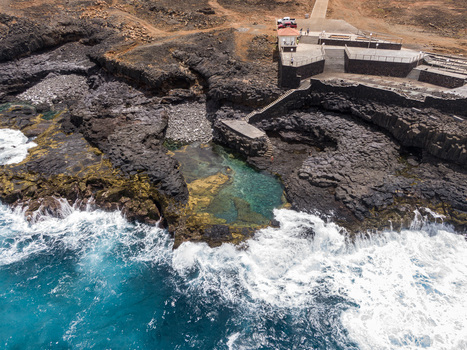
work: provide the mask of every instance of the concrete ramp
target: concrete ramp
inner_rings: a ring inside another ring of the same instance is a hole
[[[325,63],[324,72],[345,73],[344,56],[344,48],[336,47],[331,48],[327,47],[325,50]]]
[[[326,18],[327,9],[328,5],[328,0],[316,0],[311,15],[311,19],[324,18]]]
[[[221,122],[229,128],[236,133],[244,136],[250,139],[258,139],[266,136],[265,132],[249,124],[244,120],[221,120]]]

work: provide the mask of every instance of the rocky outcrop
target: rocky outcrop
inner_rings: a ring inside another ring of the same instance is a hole
[[[9,28],[5,31],[0,31],[0,39],[2,43],[0,50],[0,62],[4,62],[31,54],[48,48],[52,48],[65,43],[86,39],[94,43],[101,41],[107,36],[104,31],[91,23],[74,19],[70,17],[62,17],[59,21],[55,21],[46,25],[24,17],[15,17],[0,13],[0,28]]]
[[[419,152],[401,147],[395,139],[367,124],[350,116],[314,110],[303,112],[295,112],[281,118],[263,120],[261,124],[264,129],[277,135],[285,142],[301,142],[313,147],[310,155],[304,157],[301,163],[297,164],[294,171],[284,170],[280,165],[272,164],[267,166],[279,173],[285,183],[288,198],[295,209],[310,211],[317,210],[324,214],[333,216],[345,227],[353,229],[380,228],[392,224],[394,228],[407,227],[413,218],[413,211],[419,207],[427,207],[445,216],[447,221],[455,225],[460,230],[466,230],[467,226],[466,216],[467,204],[465,200],[467,173],[459,166],[434,158],[424,151]]]
[[[146,174],[126,176],[118,172],[100,151],[92,146],[78,133],[67,134],[61,125],[67,118],[66,112],[58,113],[52,118],[44,119],[31,112],[31,107],[26,107],[24,114],[20,105],[10,110],[2,111],[2,126],[15,127],[10,121],[19,117],[30,122],[23,124],[22,131],[28,136],[37,136],[34,142],[38,145],[31,149],[26,159],[18,164],[0,166],[0,196],[3,202],[16,206],[24,206],[28,217],[33,220],[41,214],[63,215],[61,201],[66,200],[79,208],[97,207],[107,210],[122,210],[129,220],[136,220],[154,224],[161,218],[161,204],[164,200],[157,188],[153,185]]]
[[[312,93],[311,97],[314,101],[319,100],[319,105],[327,110],[347,113],[378,126],[386,130],[405,147],[415,147],[425,150],[435,157],[467,166],[467,123],[453,118],[451,115],[435,109],[423,108],[424,109],[402,107],[398,106],[352,99],[348,99],[343,95],[331,94],[321,95]]]

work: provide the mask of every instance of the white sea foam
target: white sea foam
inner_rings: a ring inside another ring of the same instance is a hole
[[[22,132],[18,130],[6,129],[0,129],[0,165],[11,164],[19,163],[27,157],[28,149],[37,146],[34,142],[30,142],[26,136]]]
[[[363,349],[425,348],[440,349],[465,349],[467,329],[465,318],[467,310],[467,244],[464,237],[443,230],[441,226],[431,226],[431,232],[407,230],[400,233],[388,232],[369,239],[357,239],[355,243],[348,243],[335,225],[325,223],[316,216],[280,209],[275,215],[282,225],[280,229],[269,228],[257,233],[256,237],[248,242],[245,249],[237,250],[229,244],[213,249],[204,245],[185,243],[173,254],[173,266],[182,275],[189,275],[191,271],[198,270],[198,275],[191,280],[191,289],[202,289],[206,293],[217,290],[225,301],[252,305],[264,303],[273,307],[300,310],[307,308],[320,307],[315,295],[342,297],[354,306],[341,313],[341,322],[348,332],[348,336]],[[310,235],[310,230],[314,230],[314,240]]]
[[[79,211],[69,205],[66,201],[62,201],[62,213],[61,218],[43,215],[35,222],[31,223],[26,220],[23,213],[20,209],[12,210],[4,205],[0,205],[1,226],[0,231],[0,265],[5,265],[17,262],[25,259],[32,255],[49,251],[59,244],[65,249],[86,252],[86,263],[93,265],[93,257],[97,259],[99,254],[103,253],[105,249],[109,250],[116,244],[123,246],[125,252],[138,250],[138,254],[128,253],[126,259],[155,262],[168,259],[166,254],[170,254],[172,241],[162,229],[145,225],[135,225],[130,223],[118,212],[104,212],[99,210],[87,211]],[[99,252],[93,255],[93,251]]]
[[[316,216],[287,210],[277,210],[275,214],[282,227],[264,229],[240,248],[227,244],[211,249],[205,244],[185,243],[172,252],[172,241],[164,231],[154,227],[129,224],[120,213],[106,213],[99,211],[82,212],[71,208],[64,208],[64,219],[45,217],[33,224],[28,223],[20,212],[0,206],[1,227],[0,265],[11,264],[50,250],[57,245],[82,254],[77,269],[102,283],[102,293],[118,293],[118,284],[112,285],[112,280],[100,276],[101,262],[105,256],[119,254],[123,261],[171,266],[182,282],[174,286],[174,293],[199,296],[197,300],[220,303],[238,310],[238,319],[231,321],[235,324],[247,323],[246,327],[227,333],[223,345],[236,349],[274,346],[266,336],[266,323],[254,328],[264,320],[280,317],[292,317],[291,321],[307,329],[311,327],[322,336],[331,328],[333,341],[340,344],[356,343],[360,349],[466,349],[467,279],[467,243],[463,236],[449,232],[440,225],[431,225],[429,230],[407,230],[400,233],[389,232],[367,239],[360,238],[350,244],[334,224],[324,222]],[[330,306],[329,302],[337,299],[336,304]],[[61,293],[58,287],[53,293]],[[70,323],[71,335],[74,325]]]

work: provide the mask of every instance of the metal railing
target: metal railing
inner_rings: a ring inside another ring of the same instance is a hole
[[[390,35],[391,34],[385,34],[381,33],[358,30],[357,35],[362,38],[363,37],[368,39],[366,40],[372,41],[389,42],[391,43],[402,44],[402,38]],[[358,39],[361,40],[363,39]]]
[[[290,57],[282,57],[282,65],[285,66],[292,66],[297,67],[302,66],[316,62],[321,61],[325,59],[325,55],[321,55],[310,57],[298,56],[291,56],[290,54]]]
[[[375,52],[372,54],[351,54],[349,51],[347,46],[345,46],[345,51],[349,59],[356,60],[364,60],[375,61],[395,63],[411,63],[422,60],[424,58],[425,54],[421,52],[418,55],[410,57],[401,57],[385,55],[381,55],[376,48],[372,50]]]

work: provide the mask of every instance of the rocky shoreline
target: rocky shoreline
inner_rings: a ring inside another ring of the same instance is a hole
[[[161,223],[175,234],[177,245],[186,240],[205,241],[213,245],[226,241],[237,242],[252,235],[252,229],[234,229],[197,218],[189,209],[190,193],[177,161],[168,155],[165,142],[191,142],[224,141],[213,129],[220,118],[241,118],[248,112],[275,100],[282,92],[276,85],[275,63],[268,64],[245,62],[236,57],[234,44],[235,34],[230,28],[136,47],[113,30],[102,27],[99,21],[67,20],[50,27],[2,14],[0,22],[10,28],[3,34],[0,52],[0,79],[1,127],[19,129],[38,144],[22,163],[0,167],[0,196],[3,202],[15,206],[26,206],[32,219],[34,211],[59,215],[60,197],[83,208],[90,205],[109,210],[121,210],[130,219],[152,224]],[[442,215],[462,233],[467,229],[467,163],[465,122],[455,123],[446,111],[434,109],[419,112],[407,107],[350,98],[339,92],[310,92],[308,96],[292,102],[282,114],[273,118],[255,118],[254,123],[268,134],[275,148],[274,160],[251,156],[248,161],[256,167],[279,175],[284,183],[287,198],[294,209],[327,215],[352,232],[381,229],[391,225],[396,229],[409,226],[415,209],[427,208]],[[10,24],[19,21],[23,28]]]

